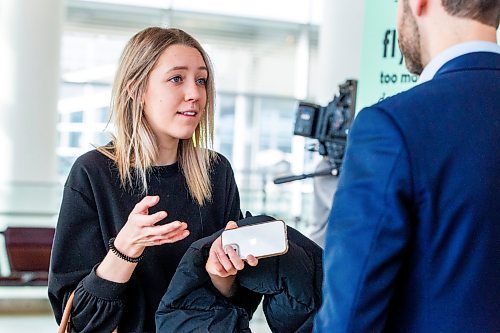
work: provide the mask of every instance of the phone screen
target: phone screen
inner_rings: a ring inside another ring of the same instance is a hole
[[[222,244],[225,249],[228,246],[232,246],[242,259],[246,259],[247,255],[252,255],[258,258],[284,254],[288,249],[288,244],[286,232],[286,226],[284,221],[272,221],[244,226],[234,229],[222,231]]]

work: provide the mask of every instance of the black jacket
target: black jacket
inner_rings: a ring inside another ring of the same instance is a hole
[[[182,259],[156,313],[156,326],[158,332],[250,332],[249,323],[253,313],[263,297],[263,310],[272,332],[311,332],[314,316],[321,304],[322,266],[322,249],[295,229],[287,227],[289,246],[288,252],[283,255],[259,260],[258,266],[254,267],[247,266],[237,274],[239,289],[235,297],[228,299],[221,295],[213,286],[205,269],[205,265],[211,244],[221,234],[222,230],[210,236],[193,243]],[[273,218],[262,215],[246,218],[237,222],[239,226],[262,222]]]

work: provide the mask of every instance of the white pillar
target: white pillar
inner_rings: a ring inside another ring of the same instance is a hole
[[[309,33],[309,28],[307,25],[303,25],[300,32],[299,39],[297,43],[296,55],[295,68],[295,84],[294,95],[296,99],[302,100],[307,98],[308,89],[309,83],[309,66],[310,68],[309,60],[310,56]]]
[[[63,10],[63,0],[0,0],[0,230],[13,225],[46,225],[50,226],[54,224],[60,201],[61,188],[57,183],[56,143],[57,137],[57,110],[59,79],[59,65]]]
[[[56,165],[57,113],[59,74],[60,45],[63,13],[63,0],[0,0],[0,77],[1,81],[0,98],[0,183],[43,183],[56,181],[57,171]]]
[[[364,13],[364,0],[325,0],[323,3],[323,15],[319,35],[319,77],[321,84],[319,84],[318,103],[324,105],[332,99],[334,95],[338,93],[338,85],[347,79],[351,78],[358,79],[360,72],[362,45]]]
[[[323,15],[319,33],[319,76],[318,92],[316,102],[324,106],[334,98],[339,92],[338,86],[347,79],[359,79],[361,63],[364,13],[364,0],[323,0]],[[327,180],[315,180],[312,217],[313,221],[307,233],[316,241],[322,245],[324,241],[324,225],[327,221],[328,216],[324,212],[330,210],[331,206],[323,207],[326,202],[331,202],[331,198],[324,198],[330,189],[332,198],[336,189],[336,179],[329,176]],[[321,161],[316,168],[324,168]],[[332,184],[331,189],[327,188]]]
[[[248,113],[250,112],[248,103],[246,98],[242,95],[237,95],[235,100],[234,119],[234,128],[232,160],[232,165],[233,169],[239,172],[243,170],[247,171],[249,167],[247,163],[248,157],[245,153],[249,140],[247,139],[249,126],[248,123]]]

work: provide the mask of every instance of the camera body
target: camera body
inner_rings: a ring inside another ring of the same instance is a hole
[[[294,135],[297,135],[317,139],[319,144],[318,150],[321,155],[328,157],[334,168],[340,171],[345,150],[348,133],[355,115],[355,107],[357,84],[357,80],[348,80],[339,86],[339,95],[336,95],[333,100],[329,102],[327,106],[322,106],[307,102],[300,102],[298,107],[294,129]]]

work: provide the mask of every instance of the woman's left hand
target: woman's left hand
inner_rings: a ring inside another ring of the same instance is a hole
[[[222,246],[221,235],[212,244],[209,253],[209,257],[205,267],[214,285],[220,292],[226,296],[231,296],[231,292],[235,277],[238,271],[243,269],[245,264],[243,261],[232,247],[228,246],[225,252]],[[247,264],[251,266],[256,266],[259,260],[252,255],[248,255],[246,259]],[[225,230],[234,229],[238,227],[235,221],[230,221],[226,226]]]

